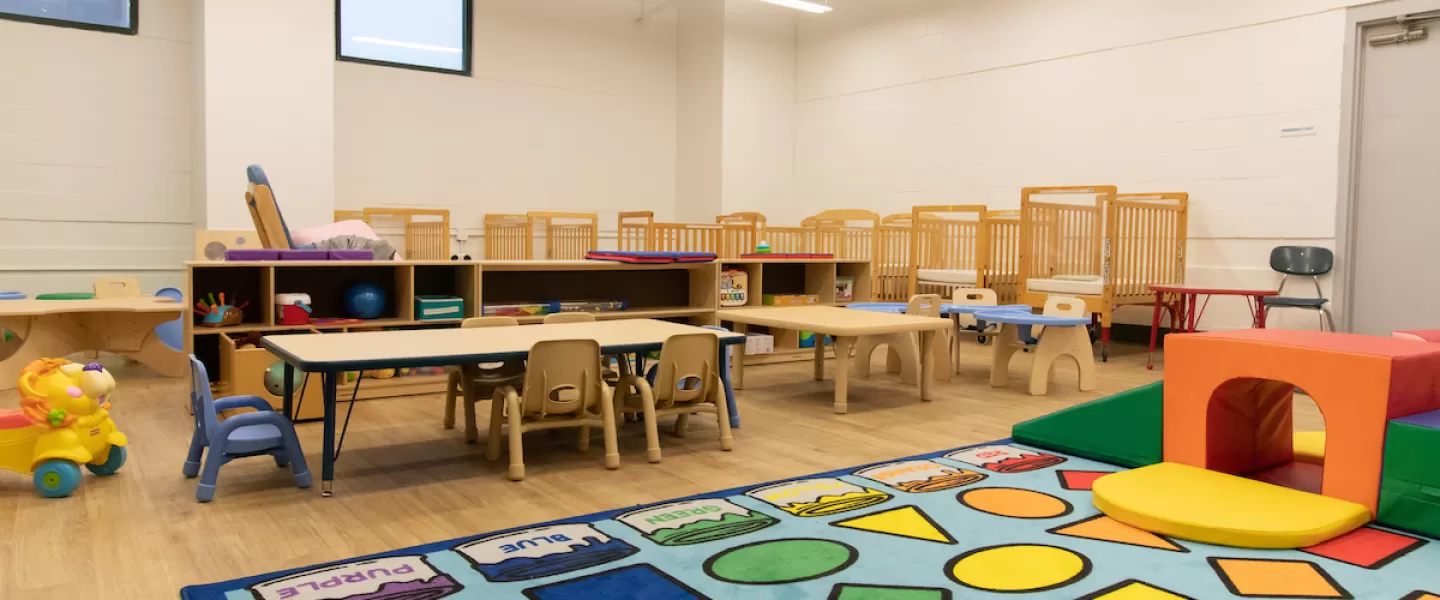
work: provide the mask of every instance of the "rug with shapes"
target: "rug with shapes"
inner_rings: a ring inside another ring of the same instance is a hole
[[[184,600],[423,600],[456,599],[602,600],[628,598],[679,600],[740,598],[854,600],[936,600],[1008,597],[1101,600],[1255,598],[1440,599],[1440,543],[1371,525],[1321,545],[1296,551],[1244,550],[1176,540],[1134,529],[1101,515],[1092,505],[1089,488],[1095,478],[1121,468],[1004,441],[420,546],[346,561],[182,589]]]

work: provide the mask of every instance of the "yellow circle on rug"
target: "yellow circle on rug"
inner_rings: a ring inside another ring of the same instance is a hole
[[[999,487],[973,489],[960,493],[957,497],[959,502],[971,508],[987,513],[1000,516],[1029,519],[1040,519],[1057,517],[1069,514],[1074,508],[1067,501],[1051,495],[1031,490]]]
[[[947,575],[957,583],[979,590],[998,592],[1035,592],[1059,588],[1080,580],[1090,572],[1091,564],[1087,558],[1073,551],[1053,546],[1039,545],[1010,545],[983,548],[961,555],[947,564]]]

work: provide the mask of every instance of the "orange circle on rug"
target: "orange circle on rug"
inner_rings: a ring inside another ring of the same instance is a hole
[[[1001,487],[991,487],[967,490],[958,494],[957,499],[961,504],[982,512],[999,516],[1026,519],[1042,519],[1058,517],[1070,514],[1073,510],[1073,506],[1063,499],[1047,494],[1031,490]]]

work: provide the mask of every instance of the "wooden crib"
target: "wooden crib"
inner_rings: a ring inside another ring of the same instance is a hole
[[[350,220],[360,220],[373,227],[383,227],[387,225],[397,225],[404,231],[403,246],[398,249],[400,256],[410,260],[445,260],[451,257],[449,210],[442,209],[376,208],[366,208],[359,210],[334,210],[335,222]]]
[[[984,287],[995,291],[1000,304],[1017,304],[1020,289],[1019,282],[1020,260],[1020,210],[986,211],[981,225],[986,246],[982,249],[984,259],[980,277]]]
[[[907,294],[938,293],[948,298],[956,288],[986,287],[981,272],[985,263],[982,250],[988,246],[982,240],[983,229],[982,224],[987,208],[982,205],[936,205],[912,207],[911,219],[915,229],[908,255]]]
[[[873,261],[877,254],[878,233],[881,217],[873,211],[858,209],[837,209],[822,212],[801,222],[802,226],[813,225],[815,229],[814,247],[813,252],[833,254],[836,259]]]
[[[786,227],[769,226],[764,214],[753,212],[739,212],[728,215],[717,216],[717,223],[732,224],[748,224],[754,227],[756,238],[751,248],[761,242],[768,242],[773,253],[807,253],[816,252],[815,247],[816,230],[814,226]]]
[[[910,213],[888,215],[882,218],[877,233],[877,253],[872,266],[877,285],[872,289],[877,302],[906,301],[915,294],[910,290],[912,240],[914,234],[916,217]]]
[[[543,235],[545,239],[545,260],[583,260],[587,253],[598,248],[598,215],[591,213],[532,211],[527,214],[533,236]]]
[[[533,258],[534,246],[534,236],[530,218],[523,214],[486,214],[484,218],[484,258],[488,260],[528,260]]]
[[[737,258],[744,253],[752,252],[756,243],[757,227],[756,223],[740,220],[710,224],[662,223],[654,221],[653,213],[648,211],[620,213],[618,230],[621,250],[632,250],[678,252],[707,252],[715,254],[721,258]]]
[[[1020,302],[1042,308],[1049,293],[1074,296],[1085,302],[1087,311],[1097,316],[1101,330],[1102,360],[1108,360],[1110,333],[1114,310],[1125,305],[1153,305],[1154,297],[1150,285],[1183,282],[1188,194],[1174,193],[1118,195],[1115,186],[1082,186],[1023,189],[1020,230]]]

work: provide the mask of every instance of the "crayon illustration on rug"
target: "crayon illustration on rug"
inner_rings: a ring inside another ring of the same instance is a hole
[[[1121,524],[1092,507],[1091,483],[1122,468],[1005,441],[537,526],[423,546],[332,565],[187,588],[181,595],[188,600],[421,600],[491,598],[546,600],[781,598],[940,600],[950,598],[1006,597],[1086,599],[1270,597],[1341,598],[1426,598],[1440,591],[1440,546],[1418,536],[1369,525],[1317,547],[1295,550],[1238,549],[1173,539]]]

